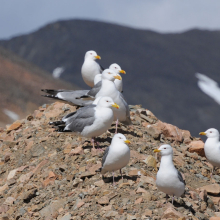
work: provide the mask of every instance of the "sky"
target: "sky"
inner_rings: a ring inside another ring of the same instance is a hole
[[[85,19],[103,21],[127,26],[136,28],[153,30],[161,33],[182,32],[194,28],[213,30],[220,30],[220,15],[219,11],[220,7],[220,0],[35,0],[0,0],[0,39],[8,39],[15,36],[29,33],[38,29],[46,24],[59,20],[72,19]]]

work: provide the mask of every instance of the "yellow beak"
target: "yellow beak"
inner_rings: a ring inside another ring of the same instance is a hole
[[[125,74],[127,73],[123,70],[118,71],[123,74]]]
[[[119,109],[119,104],[118,106],[115,102],[113,105],[112,103],[112,107],[114,107],[118,109]]]
[[[132,143],[128,140],[123,141],[128,144]]]
[[[161,152],[161,150],[157,149],[156,150],[155,148],[154,153],[159,152]]]
[[[121,80],[123,78],[119,75],[113,77],[116,79]]]
[[[200,132],[199,135],[206,135],[206,133],[204,132]]]
[[[97,56],[94,57],[97,59],[101,59],[101,57],[97,55]]]

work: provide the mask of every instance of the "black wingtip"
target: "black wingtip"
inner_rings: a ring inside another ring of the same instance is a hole
[[[94,172],[101,172],[102,168],[99,168],[99,169]]]

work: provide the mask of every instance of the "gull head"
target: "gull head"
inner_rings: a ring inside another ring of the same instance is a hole
[[[102,107],[109,108],[116,107],[114,108],[119,108],[119,106],[115,103],[114,103],[112,98],[110,97],[105,96],[107,97],[101,97],[98,102],[97,105]]]
[[[119,133],[117,134],[115,134],[113,138],[113,141],[118,143],[122,143],[128,144],[132,143],[128,140],[126,138],[123,134]]]
[[[122,79],[120,75],[116,73],[112,70],[111,69],[107,69],[103,71],[102,75],[102,79],[108,80],[113,82],[115,79],[121,80]]]
[[[199,135],[205,135],[209,138],[214,138],[219,137],[219,131],[218,130],[214,128],[211,128],[209,129],[204,132],[200,132]]]
[[[121,68],[118,64],[114,63],[115,64],[111,64],[109,67],[109,69],[110,69],[119,74],[120,73],[125,74],[127,73],[123,70]]]
[[[163,144],[165,145],[162,145],[158,148],[160,149],[156,149],[154,150],[155,154],[156,152],[160,152],[161,154],[161,156],[172,155],[173,155],[173,150],[171,146],[167,144]]]
[[[97,54],[96,52],[91,50],[92,51],[87,51],[85,55],[85,60],[88,59],[93,60],[100,59],[102,58],[98,55]]]

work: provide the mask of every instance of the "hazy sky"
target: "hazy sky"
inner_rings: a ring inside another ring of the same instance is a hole
[[[0,0],[0,39],[7,38],[18,35],[31,32],[48,23],[62,19],[80,18],[111,22],[137,28],[149,29],[161,32],[181,32],[193,28],[197,28],[213,30],[220,29],[220,0]]]

